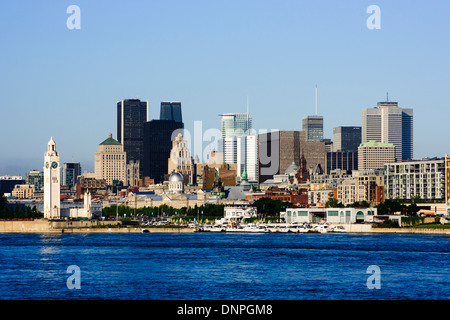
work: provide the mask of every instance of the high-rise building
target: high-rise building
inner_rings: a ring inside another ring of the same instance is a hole
[[[33,185],[35,190],[33,191],[41,191],[44,185],[44,175],[43,171],[35,170],[31,170],[30,172],[26,173],[26,179],[25,177],[26,184]]]
[[[349,173],[354,170],[358,170],[358,152],[335,151],[337,152],[327,152],[326,155],[325,169],[324,170],[326,174],[330,174],[334,170],[339,169]]]
[[[385,183],[385,194],[387,199],[392,199],[411,200],[419,196],[422,200],[444,202],[446,198],[446,177],[445,158],[439,159],[428,159],[412,161],[408,161],[393,163],[386,163],[384,167]]]
[[[152,120],[144,123],[144,165],[143,178],[148,177],[154,179],[154,183],[160,183],[164,181],[165,177],[168,173],[168,160],[170,157],[170,152],[172,148],[172,142],[184,127],[184,123],[171,120]]]
[[[163,101],[161,103],[160,116],[160,120],[173,120],[177,122],[182,122],[181,102],[177,102]]]
[[[382,143],[371,141],[366,143],[362,143],[358,149],[358,170],[360,171],[374,169],[380,169],[384,168],[385,163],[395,162],[395,147],[393,143]]]
[[[219,152],[224,152],[224,162],[228,164],[237,164],[237,137],[251,134],[252,126],[252,119],[250,118],[248,113],[229,113],[227,114],[221,114],[221,129],[222,139],[218,141],[219,147]]]
[[[307,172],[319,165],[324,168],[326,151],[325,141],[307,141],[305,131],[276,131],[258,135],[259,172],[259,183],[272,179],[275,174],[283,174],[293,163],[299,167],[301,157],[304,157],[306,162],[304,168]]]
[[[387,101],[378,103],[376,108],[371,108],[363,109],[362,124],[362,142],[365,143],[370,141],[374,141],[384,143],[393,143],[395,147],[395,161],[413,159],[413,109],[409,108],[402,108],[398,107],[398,102]]]
[[[47,151],[44,155],[44,169],[43,167],[44,175],[44,218],[51,219],[59,219],[61,215],[60,208],[60,169],[59,160],[60,158],[58,153],[56,150],[56,144],[52,137],[48,143],[47,147]]]
[[[228,113],[221,115],[221,128],[222,138],[234,137],[243,135],[250,134],[250,130],[252,129],[252,118],[250,118],[248,113]]]
[[[148,101],[142,101],[138,99],[128,99],[117,102],[117,141],[122,144],[124,153],[126,152],[128,161],[140,161],[140,175],[142,176],[143,171],[142,162],[143,164],[144,128],[144,124],[148,119]]]
[[[357,152],[358,148],[361,143],[361,127],[347,126],[341,126],[333,129],[333,151],[336,152],[340,151],[347,152]]]
[[[244,135],[246,136],[237,137],[237,175],[238,179],[242,179],[244,173],[246,173],[248,181],[253,182],[258,182],[258,169],[259,164],[258,159],[258,135]]]
[[[319,142],[323,140],[323,116],[314,115],[312,116],[307,116],[303,117],[302,122],[302,129],[305,133],[306,137],[306,141],[311,142]]]
[[[170,152],[170,157],[168,160],[168,172],[169,176],[173,171],[180,173],[183,177],[183,181],[187,184],[194,184],[194,171],[193,160],[190,154],[187,142],[180,132],[172,143],[172,148]]]
[[[126,172],[127,154],[123,150],[123,145],[119,142],[112,138],[112,134],[109,134],[107,139],[100,143],[98,148],[98,152],[95,153],[95,178],[101,180],[99,179],[104,179],[108,185],[113,185],[121,180],[124,184],[126,181]]]
[[[82,174],[81,169],[81,164],[79,163],[64,163],[61,169],[61,181],[62,185],[71,187],[75,185],[77,181],[77,177]]]

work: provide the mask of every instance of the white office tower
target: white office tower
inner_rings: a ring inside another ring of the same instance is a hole
[[[230,113],[221,115],[221,128],[222,140],[219,141],[219,151],[224,153],[224,162],[228,164],[237,164],[237,139],[235,138],[251,133],[252,127],[252,120],[248,113]]]
[[[371,108],[363,109],[362,124],[362,143],[373,141],[383,143],[392,143],[395,147],[395,161],[413,159],[413,109],[409,108],[399,108],[397,102],[384,101],[386,102],[379,102],[376,108]]]
[[[56,145],[52,137],[48,143],[47,151],[44,155],[44,169],[43,167],[44,175],[44,218],[51,219],[60,219],[60,173],[59,156],[56,150]]]
[[[237,173],[238,179],[242,179],[243,173],[246,172],[248,181],[251,182],[258,182],[258,140],[257,135],[248,135],[246,136],[242,136],[237,138]]]

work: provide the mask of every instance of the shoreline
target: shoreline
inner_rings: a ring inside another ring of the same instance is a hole
[[[190,233],[197,232],[194,228],[184,227],[157,227],[135,226],[118,226],[119,222],[103,221],[50,221],[42,219],[31,221],[0,221],[0,234],[13,233],[47,233],[51,234],[74,233]],[[347,231],[343,233],[399,233],[404,234],[408,233],[421,234],[439,234],[450,235],[450,229],[446,228],[416,228],[412,227],[390,228],[374,228],[368,224],[341,224]]]

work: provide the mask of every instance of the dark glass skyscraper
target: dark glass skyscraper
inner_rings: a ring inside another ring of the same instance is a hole
[[[147,121],[148,113],[148,101],[142,101],[138,99],[128,99],[117,102],[117,140],[123,145],[123,149],[127,154],[127,161],[131,160],[140,162],[140,175],[142,178],[143,170],[144,127],[144,123]]]
[[[170,157],[170,153],[172,146],[172,138],[175,138],[177,133],[173,133],[178,129],[183,129],[184,127],[183,123],[172,120],[154,120],[144,123],[144,168],[143,177],[149,177],[154,180],[154,184],[164,182],[164,177],[168,172],[168,160]]]
[[[182,122],[181,102],[171,102],[165,101],[161,103],[160,116],[160,120],[173,120],[177,122]]]
[[[333,129],[333,151],[335,152],[339,151],[348,152],[357,152],[358,148],[361,143],[362,139],[361,127],[345,126],[341,126]]]

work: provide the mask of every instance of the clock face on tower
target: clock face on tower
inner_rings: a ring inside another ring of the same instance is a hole
[[[57,162],[53,162],[52,164],[52,168],[57,168],[58,165]]]
[[[49,162],[48,163],[47,161],[45,165],[47,169],[49,166]]]

